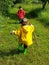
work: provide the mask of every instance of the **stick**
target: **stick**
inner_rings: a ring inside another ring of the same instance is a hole
[[[35,32],[33,33],[35,42],[38,47],[38,45],[37,36],[36,36]]]

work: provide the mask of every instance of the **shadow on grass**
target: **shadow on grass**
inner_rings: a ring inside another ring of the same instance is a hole
[[[11,55],[12,56],[15,54],[19,54],[24,52],[17,49],[12,49],[14,50],[10,50],[10,52],[1,51],[0,49],[0,57],[9,56]]]
[[[11,18],[9,19],[14,19],[14,20],[18,19],[17,15],[13,13],[14,14],[8,13],[4,16]]]
[[[47,19],[40,17],[42,18],[36,19],[41,22],[39,23],[42,23],[45,27],[49,27],[49,19]]]
[[[33,18],[37,18],[38,20],[39,21],[45,26],[48,27],[49,25],[49,20],[45,19],[41,17],[41,20],[39,17],[40,13],[44,10],[41,8],[37,8],[33,10],[28,13],[26,13],[26,17],[30,19]],[[38,18],[39,18],[40,19],[38,19]]]
[[[19,24],[19,20],[17,15],[14,13],[12,14],[8,12],[8,13],[3,16],[7,17],[7,19],[11,19],[11,21],[6,22],[9,24]],[[13,21],[12,22],[12,20],[13,20]]]
[[[26,17],[29,18],[37,18],[39,13],[42,11],[42,8],[37,8],[33,10],[28,13],[26,13]]]
[[[17,22],[6,22],[9,24],[20,24],[19,21],[15,21]]]

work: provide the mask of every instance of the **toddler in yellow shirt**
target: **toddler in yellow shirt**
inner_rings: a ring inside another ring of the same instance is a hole
[[[21,46],[24,45],[23,53],[26,54],[27,48],[29,46],[33,44],[33,38],[32,40],[34,31],[34,26],[32,24],[28,25],[28,20],[29,19],[25,18],[22,20],[21,27],[17,30],[15,30],[11,31],[11,34],[14,34],[18,36],[19,44],[19,48],[23,47]]]

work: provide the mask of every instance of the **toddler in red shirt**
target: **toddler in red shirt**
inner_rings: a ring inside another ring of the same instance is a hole
[[[17,15],[20,21],[18,22],[21,23],[22,21],[22,20],[25,16],[25,12],[21,6],[19,6],[19,11],[18,9]]]

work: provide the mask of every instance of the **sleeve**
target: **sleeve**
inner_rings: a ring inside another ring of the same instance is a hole
[[[34,32],[34,25],[31,24],[31,31]]]
[[[27,33],[28,31],[26,27],[21,28],[23,29],[23,32]]]
[[[17,30],[16,31],[15,29],[14,34],[19,36],[20,34],[20,29]]]

